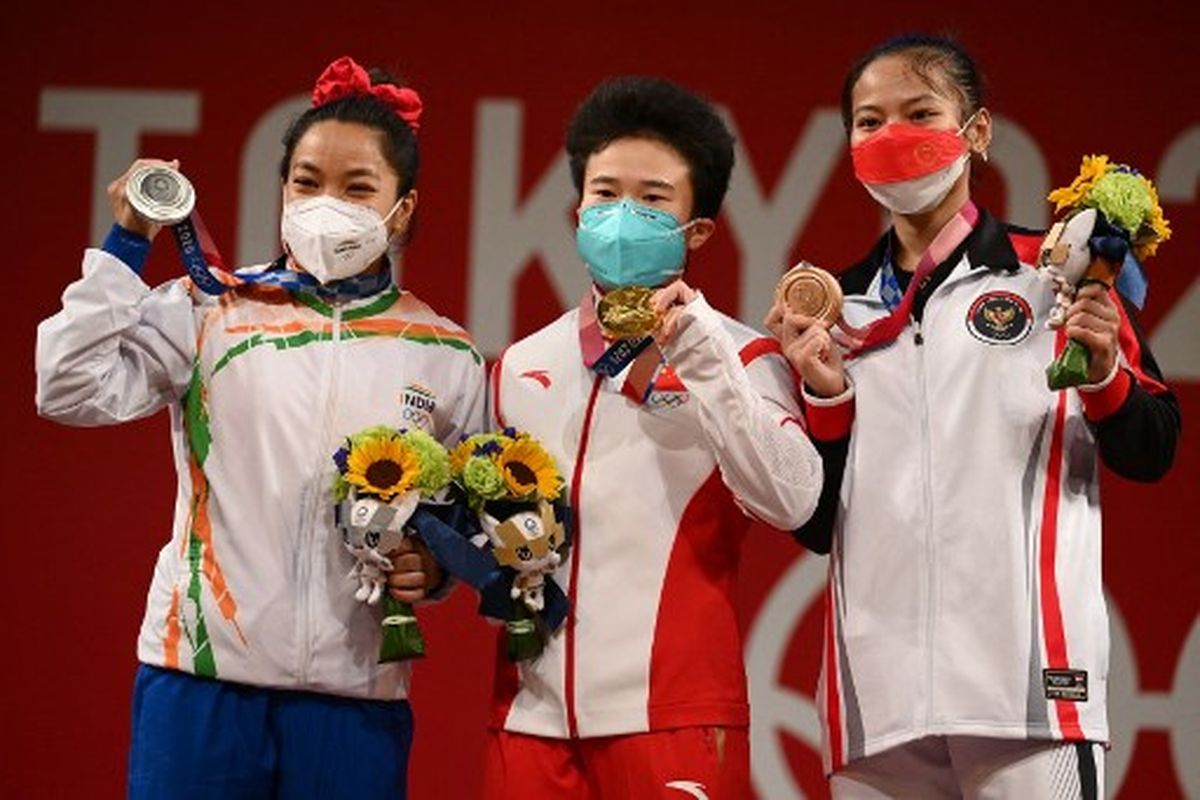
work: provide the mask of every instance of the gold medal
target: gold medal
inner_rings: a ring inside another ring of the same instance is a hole
[[[791,312],[821,320],[830,325],[834,324],[840,318],[843,304],[843,294],[835,277],[830,273],[807,262],[801,262],[783,275],[776,289],[776,299],[782,301]]]
[[[661,325],[661,318],[651,305],[650,299],[656,290],[650,287],[630,286],[611,290],[601,297],[596,305],[597,319],[602,331],[609,339],[640,339],[652,334]]]

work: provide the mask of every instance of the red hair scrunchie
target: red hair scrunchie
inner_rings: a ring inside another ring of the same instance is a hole
[[[351,95],[371,95],[386,105],[411,128],[414,134],[419,130],[419,119],[422,112],[422,102],[418,93],[414,90],[389,84],[373,85],[366,70],[348,56],[343,56],[331,63],[318,78],[312,94],[312,106],[316,107]]]

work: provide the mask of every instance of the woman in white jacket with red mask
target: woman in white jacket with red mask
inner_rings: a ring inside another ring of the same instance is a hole
[[[972,161],[985,161],[993,127],[974,62],[956,43],[937,37],[909,36],[887,42],[859,59],[844,83],[843,112],[857,178],[890,215],[892,227],[864,260],[839,275],[850,329],[870,329],[864,341],[837,344],[825,326],[775,306],[766,319],[802,380],[806,419],[823,461],[826,481],[818,511],[796,536],[813,550],[830,553],[829,612],[819,699],[827,765],[834,797],[1095,797],[1102,792],[1108,638],[1101,578],[1098,454],[1108,467],[1129,479],[1157,480],[1171,463],[1179,426],[1178,408],[1138,331],[1130,303],[1097,285],[1081,289],[1061,332],[1045,327],[1055,292],[1032,268],[1042,236],[1004,224],[970,202]],[[1092,351],[1089,385],[1056,393],[1047,388],[1044,372],[1067,335]]]

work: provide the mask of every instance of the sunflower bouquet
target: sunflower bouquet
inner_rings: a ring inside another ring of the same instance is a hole
[[[484,597],[485,613],[503,619],[506,629],[506,648],[509,659],[515,661],[536,657],[543,650],[545,637],[560,626],[567,612],[567,599],[551,576],[566,555],[569,545],[565,506],[562,500],[564,482],[552,457],[539,442],[523,432],[509,428],[500,432],[479,434],[466,438],[449,453],[453,484],[469,506],[478,516],[482,531],[477,538],[477,544],[487,547],[505,577],[506,597]]]
[[[376,606],[382,597],[384,610],[380,662],[401,660],[425,655],[425,645],[412,605],[394,599],[385,591],[386,579],[393,566],[387,554],[397,548],[408,534],[407,524],[422,501],[445,493],[451,478],[449,453],[437,440],[422,430],[398,430],[383,426],[375,426],[349,436],[332,457],[337,469],[334,477],[335,523],[342,534],[344,546],[357,560],[349,576],[358,583],[355,599]]]
[[[1171,236],[1170,228],[1160,206],[1156,189],[1151,181],[1128,165],[1111,162],[1106,155],[1084,156],[1079,174],[1070,185],[1054,190],[1047,199],[1055,204],[1055,213],[1066,212],[1051,228],[1040,248],[1038,265],[1042,275],[1055,286],[1056,303],[1048,321],[1050,327],[1061,327],[1079,288],[1096,281],[1112,288],[1127,256],[1131,255],[1140,262],[1155,254],[1159,244]],[[1090,353],[1082,343],[1072,339],[1047,370],[1048,385],[1055,390],[1087,384]]]

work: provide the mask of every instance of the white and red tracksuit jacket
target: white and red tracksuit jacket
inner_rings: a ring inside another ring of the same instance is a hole
[[[1109,467],[1128,478],[1151,481],[1167,471],[1180,424],[1176,405],[1123,305],[1119,369],[1105,385],[1058,392],[1047,389],[1045,369],[1063,345],[1065,336],[1044,326],[1055,297],[1030,264],[1042,236],[1017,232],[984,213],[966,242],[937,269],[918,301],[922,310],[893,343],[847,362],[852,388],[842,397],[823,401],[805,395],[809,428],[823,457],[827,482],[818,511],[796,536],[818,552],[831,552],[822,682],[818,689],[827,770],[928,735],[1107,741],[1105,702],[1110,637],[1102,583],[1098,453]],[[865,261],[841,275],[848,322],[861,326],[885,314],[878,276],[887,251],[887,236]]]
[[[800,425],[792,375],[774,342],[714,310],[699,296],[684,308],[677,334],[662,353],[675,374],[659,374],[644,404],[622,392],[629,369],[613,378],[604,378],[585,365],[580,333],[592,312],[590,295],[582,306],[509,348],[493,369],[493,413],[498,423],[527,431],[547,446],[567,481],[574,524],[572,552],[554,576],[572,601],[571,614],[538,659],[498,675],[493,723],[510,731],[557,738],[607,736],[693,725],[747,725],[748,706],[741,647],[732,594],[748,512],[781,530],[807,520],[820,493],[821,461]]]
[[[347,436],[371,425],[423,428],[448,445],[483,426],[486,386],[484,364],[465,332],[395,285],[364,298],[329,304],[276,288],[240,288],[215,298],[189,290],[190,281],[176,280],[152,289],[117,257],[92,248],[84,256],[83,277],[65,289],[62,309],[38,326],[38,410],[46,418],[78,426],[110,425],[168,410],[178,483],[174,522],[154,570],[137,649],[140,662],[246,684],[388,700],[406,697],[410,668],[407,663],[379,664],[380,611],[353,598],[357,584],[347,577],[354,563],[333,523],[332,455]]]

